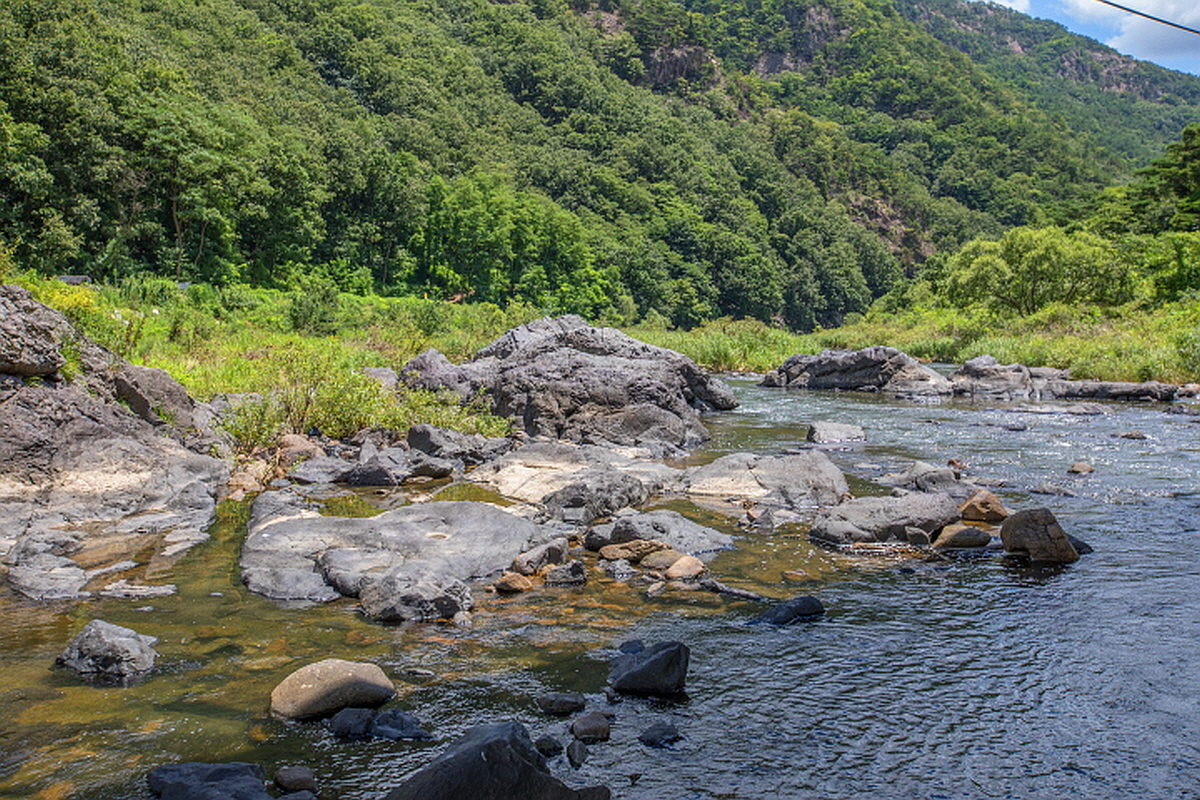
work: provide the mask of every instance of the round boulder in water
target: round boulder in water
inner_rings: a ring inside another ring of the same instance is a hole
[[[755,622],[777,625],[787,625],[801,620],[817,618],[825,613],[825,607],[819,599],[810,595],[800,595],[776,605],[762,614]]]

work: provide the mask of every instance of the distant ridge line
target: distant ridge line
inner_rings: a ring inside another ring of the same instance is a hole
[[[1126,12],[1195,34],[1200,35],[1200,30],[1193,28],[1134,9],[1121,5],[1110,0],[1097,0],[1099,2]]]

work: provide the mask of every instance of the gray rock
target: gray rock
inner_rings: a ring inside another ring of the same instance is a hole
[[[731,506],[727,501],[732,498],[764,505],[795,509],[808,509],[835,504],[849,489],[844,476],[823,452],[811,450],[802,453],[780,456],[766,456],[747,453],[734,453],[719,458],[709,464],[687,470],[684,479],[688,496],[695,502],[716,502],[714,509],[741,514],[742,506]]]
[[[656,540],[679,552],[710,558],[720,551],[733,548],[733,538],[729,535],[691,521],[677,512],[664,509],[620,517],[614,524],[610,538],[612,545],[638,540]]]
[[[620,509],[641,504],[647,500],[649,492],[644,483],[636,477],[610,469],[592,469],[577,473],[571,483],[545,496],[541,501],[550,517],[579,525],[586,525],[601,517],[608,517]]]
[[[511,419],[530,435],[575,441],[648,447],[663,453],[690,448],[708,438],[699,416],[700,411],[734,408],[736,401],[727,387],[680,354],[639,342],[612,328],[593,328],[577,316],[536,321],[509,331],[477,353],[472,361],[456,367],[435,351],[429,351],[406,364],[401,373],[409,385],[433,389],[450,389],[467,398],[483,391],[490,400],[494,412]]]
[[[805,619],[811,619],[824,615],[825,607],[819,599],[810,595],[801,595],[780,603],[769,609],[757,618],[756,622],[778,625],[786,625]]]
[[[991,535],[986,531],[972,525],[952,524],[945,527],[933,542],[933,547],[947,549],[976,548],[987,547],[991,542]]]
[[[272,714],[285,719],[316,719],[330,716],[345,708],[375,708],[395,696],[395,687],[380,668],[374,664],[330,658],[304,666],[293,672],[277,685],[271,693],[270,709]]]
[[[479,434],[467,434],[426,424],[411,426],[407,434],[407,442],[411,448],[439,458],[460,461],[467,465],[477,465],[502,455],[512,447],[512,440],[505,438],[486,438]]]
[[[554,692],[538,696],[536,700],[539,709],[544,713],[559,716],[564,716],[582,711],[586,706],[586,699],[582,694],[575,692]]]
[[[568,761],[573,769],[579,769],[587,760],[589,753],[588,749],[585,743],[577,739],[573,739],[567,747],[566,750]]]
[[[1024,557],[1034,563],[1047,564],[1069,564],[1078,560],[1079,554],[1051,512],[1046,508],[1018,511],[1007,518],[1001,526],[1000,536],[1005,549],[1008,553]]]
[[[856,351],[827,350],[818,355],[793,355],[779,367],[765,375],[761,385],[801,389],[867,391],[906,397],[937,397],[950,395],[954,391],[950,381],[901,351],[889,347],[875,346]]]
[[[972,483],[960,480],[957,472],[949,467],[938,467],[924,462],[914,461],[904,472],[885,475],[877,480],[881,484],[913,491],[947,494],[961,501],[965,501],[978,491],[979,487]]]
[[[657,643],[647,648],[638,649],[631,647],[613,659],[608,682],[618,693],[638,695],[669,696],[681,693],[685,687],[690,657],[690,649],[681,642],[670,641]]]
[[[567,538],[559,537],[515,557],[510,567],[513,572],[527,576],[534,575],[544,567],[564,563],[569,551],[569,544]]]
[[[653,723],[638,736],[639,742],[648,747],[657,748],[665,748],[684,738],[675,726],[668,722],[660,720]]]
[[[163,800],[274,800],[266,791],[265,773],[260,765],[237,762],[221,764],[194,762],[158,766],[146,776],[150,791]]]
[[[40,303],[34,300],[26,288],[5,285],[0,290],[0,373],[24,377],[51,376],[67,363],[61,351],[63,342],[60,337],[64,329],[62,322]]]
[[[375,714],[370,723],[368,733],[372,736],[392,740],[426,740],[434,738],[422,726],[421,722],[416,716],[399,709],[386,709]]]
[[[394,370],[384,367],[367,367],[362,370],[363,374],[377,381],[386,391],[391,392],[395,391],[399,382],[399,376]]]
[[[626,582],[631,580],[640,574],[626,559],[619,559],[607,563],[604,568],[607,575],[612,579],[618,581]]]
[[[534,742],[534,746],[541,754],[547,758],[553,758],[563,753],[564,748],[561,742],[553,736],[547,735],[543,735]]]
[[[586,744],[591,744],[609,740],[611,728],[608,718],[602,711],[594,710],[578,717],[570,724],[570,732],[576,739]]]
[[[375,582],[367,584],[360,593],[360,602],[363,612],[368,616],[381,622],[434,621],[440,619],[452,619],[459,613],[469,611],[474,607],[473,598],[469,587],[462,581],[448,576],[432,574],[419,575],[393,572]]]
[[[865,431],[858,425],[824,421],[816,421],[810,424],[806,437],[806,441],[816,444],[825,444],[862,441],[866,439]]]
[[[355,740],[371,738],[371,724],[375,717],[377,712],[375,708],[359,708],[349,707],[340,709],[329,718],[326,723],[331,732],[340,738]]]
[[[105,679],[124,680],[145,674],[153,668],[157,654],[153,647],[157,642],[156,638],[139,634],[131,629],[99,620],[90,621],[56,659],[56,663],[83,675]]]
[[[293,466],[288,472],[288,477],[297,482],[304,484],[329,484],[342,482],[347,474],[354,468],[355,464],[340,458],[329,456],[320,456],[302,461]]]
[[[320,790],[313,771],[310,767],[295,765],[286,765],[278,768],[275,773],[274,778],[275,785],[286,792],[292,792],[307,791],[315,793]]]
[[[574,790],[554,777],[546,767],[545,758],[534,746],[525,728],[516,721],[476,726],[469,730],[429,764],[412,775],[402,784],[387,794],[385,800],[508,800],[518,797],[528,800],[607,800],[611,794],[604,786]]]
[[[564,564],[552,567],[545,572],[544,581],[547,586],[578,586],[587,583],[587,569],[581,561],[574,560]]]
[[[950,495],[939,494],[911,493],[900,497],[868,497],[853,499],[818,514],[810,527],[809,538],[815,542],[840,546],[863,542],[908,541],[908,528],[918,528],[932,535],[959,518],[958,505]]]

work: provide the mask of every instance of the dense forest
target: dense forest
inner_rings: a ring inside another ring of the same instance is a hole
[[[1154,258],[1161,292],[1176,295],[1190,286],[1187,232],[1197,229],[1195,134],[1180,140],[1184,124],[1200,118],[1200,79],[1140,64],[1060,28],[995,6],[943,0],[574,0],[419,0],[0,0],[0,243],[18,264],[46,275],[72,273],[110,284],[147,273],[185,282],[408,296],[530,306],[626,323],[652,319],[684,329],[718,317],[752,318],[798,330],[835,326],[879,300],[903,303],[918,284],[949,298],[983,291],[1021,235],[1057,239],[1075,249],[1141,241],[1137,259]],[[1125,278],[1078,290],[1080,300],[1120,301]]]

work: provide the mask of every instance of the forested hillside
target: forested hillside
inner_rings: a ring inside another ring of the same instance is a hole
[[[1020,225],[1070,222],[1108,184],[1126,179],[1154,144],[1142,133],[1106,134],[1126,106],[1151,119],[1171,141],[1200,93],[1200,79],[1134,65],[1156,81],[1101,107],[1086,93],[1113,91],[1106,83],[1042,77],[1056,42],[1035,23],[1012,34],[1033,60],[1002,58],[1004,29],[983,26],[954,40],[942,0],[777,0],[739,4],[724,0],[495,3],[479,0],[0,0],[0,240],[20,264],[46,274],[81,273],[111,283],[144,271],[185,281],[401,294],[502,304],[514,300],[617,322],[659,317],[684,328],[719,316],[752,317],[806,331],[863,311],[932,255]]]

